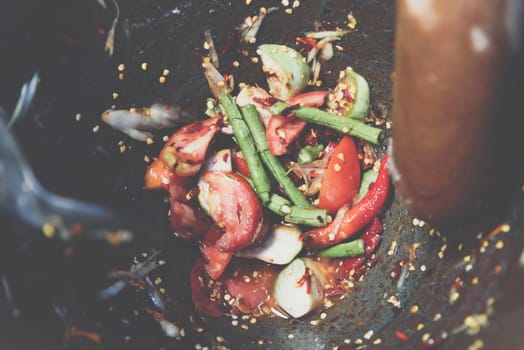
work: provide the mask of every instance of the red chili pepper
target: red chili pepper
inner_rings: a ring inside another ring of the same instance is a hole
[[[296,43],[299,44],[304,45],[304,46],[313,48],[318,49],[317,43],[315,39],[306,37],[296,37]]]
[[[344,215],[337,231],[333,233],[335,221],[323,227],[305,232],[302,236],[305,247],[309,249],[327,247],[345,240],[360,231],[376,217],[387,200],[390,186],[390,179],[387,166],[388,158],[387,153],[382,161],[377,179],[371,186],[367,193],[357,205],[348,210]]]
[[[352,275],[354,279],[358,279],[361,274],[365,271],[366,267],[364,264],[366,260],[377,248],[382,238],[383,228],[381,221],[376,217],[366,228],[361,237],[364,239],[365,251],[365,255],[357,257],[351,257],[343,259],[341,264],[337,270],[337,275],[343,278],[347,278],[351,271],[354,271]]]
[[[404,333],[400,331],[398,331],[396,332],[396,336],[399,340],[403,341],[407,341],[409,340],[409,336]]]

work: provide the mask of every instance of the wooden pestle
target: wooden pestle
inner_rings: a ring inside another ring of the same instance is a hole
[[[512,141],[518,135],[512,130],[501,136],[519,118],[518,124],[522,125],[522,112],[517,115],[516,94],[510,89],[519,84],[523,62],[516,62],[522,51],[522,24],[524,0],[398,0],[394,84],[393,131],[390,168],[395,186],[404,203],[412,214],[438,224],[449,224],[492,199],[488,192],[497,192],[496,183],[507,179],[502,172],[511,172],[505,163],[502,147],[514,147],[514,160],[524,162],[522,140],[515,146]],[[524,90],[520,95],[520,104],[524,103]],[[519,67],[517,72],[511,67]]]

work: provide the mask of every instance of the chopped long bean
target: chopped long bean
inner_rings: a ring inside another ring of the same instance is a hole
[[[375,144],[380,144],[384,136],[383,130],[366,124],[358,120],[329,113],[317,108],[309,107],[299,107],[293,110],[294,115],[297,117],[312,123],[328,127],[344,134],[356,137]]]
[[[277,182],[282,188],[291,201],[298,206],[308,208],[310,204],[306,197],[301,193],[287,174],[286,170],[277,158],[270,153],[268,144],[266,139],[264,127],[259,117],[255,107],[252,105],[246,105],[241,108],[244,119],[253,137],[261,159]]]
[[[247,165],[250,172],[253,185],[258,195],[264,204],[265,203],[269,202],[269,194],[271,187],[269,178],[263,168],[260,158],[257,154],[253,137],[246,123],[242,117],[241,113],[233,99],[230,95],[223,95],[221,98],[221,102],[233,130],[234,135],[246,160]]]
[[[328,214],[326,210],[322,209],[312,208],[303,208],[296,206],[292,206],[290,209],[290,213],[284,216],[284,221],[291,223],[298,224],[306,225],[316,227],[322,227],[326,225],[331,222],[331,218]]]
[[[332,220],[330,218],[326,210],[314,208],[304,208],[293,205],[285,198],[277,194],[271,194],[269,203],[266,205],[269,209],[278,215],[283,217],[285,222],[296,224],[306,225],[316,227],[320,227],[324,226]]]

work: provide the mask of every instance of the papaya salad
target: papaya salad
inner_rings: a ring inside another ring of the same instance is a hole
[[[231,89],[222,90],[207,102],[206,118],[184,126],[172,134],[146,172],[145,181],[147,189],[163,189],[169,193],[171,226],[178,238],[195,241],[201,252],[189,274],[195,310],[202,315],[218,317],[227,314],[278,315],[284,317],[299,318],[315,310],[321,310],[348,294],[353,284],[372,263],[371,258],[381,240],[383,225],[379,216],[388,196],[390,181],[387,166],[387,155],[380,161],[371,145],[381,145],[385,131],[366,122],[370,109],[370,88],[365,78],[349,67],[340,71],[338,82],[331,90],[312,89],[307,85],[312,71],[301,53],[284,45],[263,44],[257,49],[267,81],[268,91],[256,85],[244,85],[234,97]]]

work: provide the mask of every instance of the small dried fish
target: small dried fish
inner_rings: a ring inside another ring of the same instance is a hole
[[[209,55],[211,63],[214,67],[218,69],[219,67],[219,59],[210,30],[208,29],[204,31],[204,35],[206,43],[206,48],[209,52]]]
[[[246,17],[243,23],[236,28],[240,34],[240,41],[244,43],[251,44],[256,43],[256,36],[261,26],[263,19],[270,13],[278,9],[277,7],[272,7],[267,9],[265,8],[261,8],[258,15]]]
[[[147,108],[134,108],[127,110],[107,110],[101,115],[102,120],[112,127],[126,134],[136,140],[144,142],[153,136],[150,131],[157,129],[170,128],[182,123],[193,121],[193,117],[182,111],[180,107],[158,104],[154,104]]]
[[[118,4],[116,0],[112,0],[113,4],[114,4],[116,13],[114,18],[105,43],[105,47],[104,49],[108,54],[111,58],[114,52],[114,39],[115,35],[116,27],[118,23],[120,15],[120,9]],[[106,8],[105,0],[103,8],[104,7]],[[100,0],[99,3],[101,4]]]
[[[217,98],[223,94],[228,94],[233,90],[234,86],[234,79],[233,75],[227,75],[223,76],[211,62],[211,58],[205,56],[202,63],[202,67],[204,68],[204,74],[208,82],[209,87],[214,97]]]
[[[38,74],[39,73],[34,73],[30,81],[24,83],[21,89],[20,94],[7,126],[10,127],[19,120],[24,117],[29,107],[36,92],[37,86],[40,80]]]

